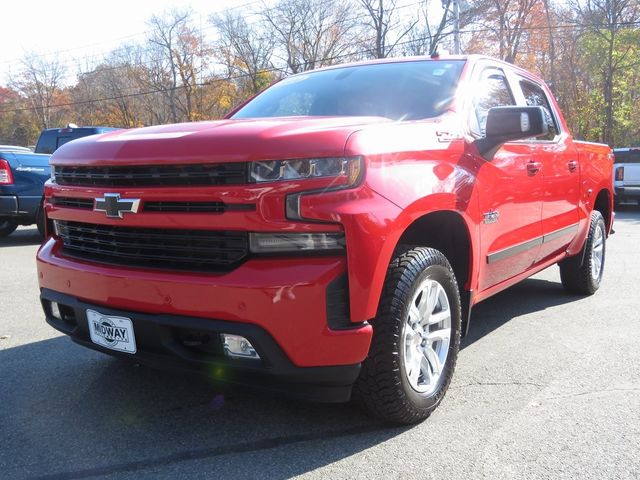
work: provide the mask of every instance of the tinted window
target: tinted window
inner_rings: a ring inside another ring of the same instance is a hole
[[[625,151],[614,151],[615,161],[617,163],[640,163],[640,149],[635,150]]]
[[[537,137],[538,139],[547,140],[553,140],[559,132],[555,119],[551,113],[551,108],[547,97],[541,87],[528,81],[521,80],[520,85],[528,106],[540,106],[544,108],[549,130],[548,134],[545,136]]]
[[[36,146],[35,153],[51,154],[55,151],[57,147],[56,143],[57,137],[57,133],[53,131],[45,131],[41,133]]]
[[[488,112],[492,107],[514,105],[516,104],[510,90],[506,79],[503,73],[498,70],[484,70],[477,92],[474,98],[474,107],[476,116],[478,131],[484,137]]]
[[[74,132],[72,133],[59,136],[57,142],[57,148],[58,148],[67,143],[78,138],[79,138],[94,134],[96,132],[92,132],[82,131],[80,132]]]
[[[82,128],[72,129],[67,128],[65,129],[44,131],[41,135],[37,143],[35,153],[39,153],[52,154],[61,146],[73,140],[84,137],[113,130],[119,130],[116,128],[107,128],[103,127],[97,128]]]
[[[434,117],[443,113],[452,101],[464,61],[416,61],[354,66],[307,73],[290,77],[269,88],[237,112],[232,118],[253,118],[287,116],[379,116],[397,120],[412,120]]]

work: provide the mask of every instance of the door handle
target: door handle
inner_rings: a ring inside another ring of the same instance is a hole
[[[577,170],[578,166],[578,161],[574,160],[572,160],[567,163],[567,166],[570,172],[573,172]]]
[[[528,175],[532,176],[535,175],[540,171],[541,167],[541,163],[531,160],[533,161],[528,162],[527,165],[527,169]]]

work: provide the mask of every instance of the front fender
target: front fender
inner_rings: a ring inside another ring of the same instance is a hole
[[[474,190],[467,180],[460,182],[466,188],[455,188],[447,192],[450,187],[442,183],[434,182],[430,193],[418,189],[412,202],[403,206],[397,204],[373,189],[369,183],[370,165],[368,162],[367,179],[361,187],[355,190],[303,195],[300,200],[300,214],[305,218],[329,222],[338,222],[343,225],[347,244],[347,258],[351,320],[358,323],[375,317],[389,264],[398,243],[405,232],[414,222],[430,213],[445,211],[455,212],[461,216],[467,228],[471,244],[474,251],[477,228],[470,205],[476,205]],[[471,273],[470,278],[475,278],[477,269],[476,265],[470,265]],[[421,169],[425,179],[434,166]],[[448,169],[454,177],[456,169]],[[477,255],[471,253],[471,259],[478,259]],[[404,188],[405,193],[410,189]]]

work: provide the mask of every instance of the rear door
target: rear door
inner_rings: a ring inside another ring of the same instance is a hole
[[[480,269],[479,290],[485,290],[527,270],[533,265],[539,251],[542,233],[541,226],[542,196],[542,174],[530,165],[535,159],[535,152],[528,143],[510,142],[503,145],[490,161],[479,159],[480,167],[476,177],[479,195],[481,260],[485,265]],[[486,67],[474,73],[473,111],[471,115],[471,131],[478,136],[484,136],[488,109],[496,106],[515,105],[516,100],[504,70],[494,67]]]
[[[557,114],[546,90],[541,84],[531,79],[515,74],[513,78],[515,95],[520,96],[519,103],[529,106],[542,106],[546,112],[549,131],[546,136],[524,140],[530,146],[534,160],[541,165],[541,175],[543,183],[542,214],[542,240],[536,263],[544,261],[564,251],[575,237],[578,231],[579,213],[578,206],[580,193],[579,189],[580,171],[578,152],[568,132],[563,131]]]

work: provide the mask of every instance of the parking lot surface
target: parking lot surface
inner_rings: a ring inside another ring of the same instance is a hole
[[[243,392],[223,393],[205,380],[131,365],[76,345],[46,324],[40,309],[34,257],[39,241],[35,228],[22,228],[0,243],[0,477],[10,479],[45,479],[280,478],[527,479],[640,479],[640,208],[628,206],[617,213],[615,233],[608,241],[603,287],[593,296],[585,298],[564,293],[555,266],[480,304],[473,311],[470,335],[463,342],[454,379],[444,402],[427,421],[412,427],[393,427],[376,422],[351,405],[319,405]]]

